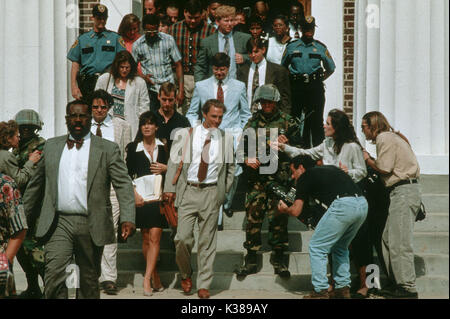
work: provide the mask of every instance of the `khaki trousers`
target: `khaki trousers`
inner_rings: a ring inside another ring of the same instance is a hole
[[[192,276],[191,257],[192,249],[195,243],[194,234],[194,225],[197,220],[199,229],[198,240],[197,264],[198,266],[197,285],[197,289],[209,289],[213,276],[213,265],[216,253],[217,235],[217,224],[220,204],[211,199],[217,198],[217,186],[212,186],[201,189],[193,186],[188,185],[178,210],[178,224],[177,233],[175,238],[176,254],[176,261],[180,271],[182,280]]]
[[[416,278],[414,262],[413,241],[413,234],[415,219],[420,206],[421,200],[420,190],[418,184],[408,184],[396,187],[390,194],[390,201],[389,212],[382,238],[382,246],[383,256],[389,276],[392,279],[400,286],[411,292],[416,292]]]
[[[177,107],[176,111],[180,113],[180,114],[185,115],[189,109],[195,86],[194,76],[192,75],[184,75],[184,101],[182,105]]]

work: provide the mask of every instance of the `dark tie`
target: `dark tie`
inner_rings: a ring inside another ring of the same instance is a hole
[[[255,92],[259,85],[259,71],[258,64],[256,64],[253,78],[252,89],[252,101],[254,100]]]
[[[76,148],[77,150],[80,149],[83,144],[84,140],[85,139],[77,140],[72,140],[68,138],[67,141],[67,145],[69,150],[71,150],[76,143]]]
[[[201,156],[201,161],[198,172],[197,176],[200,183],[205,180],[207,173],[209,162],[209,152],[211,140],[211,135],[209,132],[203,146]]]
[[[96,123],[97,127],[96,134],[97,136],[102,137],[102,132],[100,128],[102,124],[103,123]]]
[[[296,39],[300,38],[299,32],[297,31],[296,31],[294,36]]]
[[[221,102],[222,103],[224,103],[224,94],[222,86],[222,80],[219,80],[217,94],[217,100]]]
[[[229,40],[228,36],[225,36],[224,52],[229,56],[230,47]]]
[[[100,129],[100,125],[101,127],[103,123],[95,123],[96,126],[97,124],[97,132],[95,132],[95,135],[102,137],[102,130]]]

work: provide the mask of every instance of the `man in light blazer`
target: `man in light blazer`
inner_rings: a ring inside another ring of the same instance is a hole
[[[45,244],[45,267],[44,290],[45,298],[68,298],[68,288],[77,288],[77,298],[99,299],[100,295],[98,280],[100,275],[100,268],[103,246],[115,242],[115,235],[110,198],[111,182],[114,187],[121,211],[120,221],[121,236],[124,240],[135,231],[135,208],[133,187],[117,144],[91,134],[91,107],[83,101],[77,100],[69,103],[66,108],[66,123],[70,134],[49,139],[44,146],[44,155],[38,165],[36,173],[29,183],[24,198],[25,213],[29,223],[34,224],[37,218],[36,236]],[[75,271],[68,277],[70,270]]]
[[[207,100],[216,98],[225,104],[226,110],[219,128],[228,132],[234,136],[234,148],[237,149],[242,130],[252,116],[247,99],[247,94],[244,82],[229,78],[230,58],[224,53],[218,52],[211,60],[214,75],[207,79],[196,83],[191,104],[186,116],[193,127],[200,122],[201,108]],[[239,176],[243,171],[241,166],[236,166],[235,178],[232,187],[227,195],[227,199],[220,211],[219,216],[219,230],[223,230],[223,225],[222,220],[224,211],[230,218],[232,214],[231,209],[233,200],[238,184]],[[219,86],[222,87],[223,94],[221,94]]]
[[[268,41],[264,39],[252,39],[247,42],[247,48],[250,59],[253,62],[250,65],[246,64],[239,68],[237,75],[237,79],[245,83],[247,90],[247,96],[253,114],[256,111],[253,97],[257,87],[267,84],[274,84],[277,88],[281,97],[280,106],[282,111],[288,114],[291,112],[291,90],[288,70],[282,66],[270,62],[265,59],[265,56],[267,52]],[[257,74],[257,81],[255,81],[255,74]]]
[[[236,77],[237,65],[241,66],[245,63],[249,63],[249,59],[247,54],[246,45],[251,36],[245,33],[234,31],[233,32],[235,12],[235,8],[228,6],[220,6],[216,11],[216,21],[218,25],[218,31],[206,38],[201,40],[200,45],[200,49],[197,57],[197,61],[194,70],[194,80],[197,82],[209,78],[212,74],[212,67],[211,60],[214,55],[219,52],[224,52],[231,58],[230,77],[235,79]]]
[[[131,128],[130,124],[118,117],[112,117],[108,112],[114,103],[113,98],[107,91],[99,89],[93,92],[90,97],[89,103],[92,107],[92,120],[91,133],[118,144],[123,159],[125,160],[126,153],[125,150],[127,145],[132,142]],[[118,291],[116,286],[117,276],[117,268],[116,264],[117,256],[117,243],[115,242],[104,247],[101,264],[101,268],[100,285],[104,292],[109,295],[116,295]],[[116,195],[112,187],[110,197],[112,208],[113,220],[116,233],[120,214],[120,210]]]
[[[198,262],[197,286],[199,298],[209,298],[209,288],[211,284],[213,275],[213,265],[215,257],[217,240],[217,223],[220,205],[225,201],[225,196],[233,182],[235,167],[234,161],[233,138],[218,128],[221,123],[225,107],[219,100],[207,100],[202,110],[205,121],[191,130],[186,128],[178,131],[182,136],[174,140],[164,186],[164,199],[170,202],[175,200],[175,205],[178,209],[178,227],[175,239],[176,251],[176,259],[181,275],[181,285],[184,292],[189,293],[192,288],[192,281],[191,252],[194,245],[194,224],[197,219],[199,229],[197,258]],[[178,174],[178,180],[173,178]]]

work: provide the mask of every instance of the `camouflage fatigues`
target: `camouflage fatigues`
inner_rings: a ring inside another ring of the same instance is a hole
[[[0,173],[0,253],[5,253],[9,239],[21,231],[28,228],[24,212],[22,200],[20,193],[14,181],[8,176]],[[10,267],[10,274],[2,273],[0,274],[2,283],[0,291],[0,297],[15,295],[15,287],[12,272]],[[7,291],[3,291],[4,288]]]
[[[17,255],[17,257],[24,271],[28,274],[30,271],[37,272],[43,279],[44,271],[44,247],[38,243],[34,235],[35,228],[31,228],[27,233],[27,235]],[[17,159],[21,169],[28,160],[28,155],[35,150],[43,151],[45,139],[36,135],[36,136],[26,142],[17,149],[16,148],[13,152]],[[24,190],[21,190],[22,194]]]
[[[261,230],[263,221],[266,214],[269,222],[269,234],[268,241],[273,250],[287,250],[288,246],[288,234],[287,230],[288,216],[284,214],[277,214],[277,205],[278,201],[271,195],[267,193],[267,185],[274,182],[286,186],[290,184],[291,180],[291,175],[289,167],[290,160],[285,153],[280,152],[276,155],[273,151],[270,151],[270,159],[276,159],[278,155],[278,166],[275,173],[269,174],[263,174],[248,167],[244,166],[248,175],[248,182],[249,187],[246,196],[245,206],[247,223],[246,226],[246,240],[243,245],[247,250],[258,251],[261,247]],[[297,145],[300,141],[298,123],[289,115],[280,111],[276,111],[271,117],[266,117],[261,111],[257,111],[249,121],[244,129],[253,129],[256,133],[256,142],[251,136],[244,134],[243,142],[238,149],[238,157],[245,159],[255,156],[249,153],[249,143],[265,143],[267,155],[269,151],[270,128],[278,128],[278,135],[285,135],[289,140],[291,145]],[[266,138],[259,141],[258,136],[258,128],[266,128]],[[258,159],[265,154],[258,154],[258,147],[256,151]],[[260,166],[268,166],[263,164]]]

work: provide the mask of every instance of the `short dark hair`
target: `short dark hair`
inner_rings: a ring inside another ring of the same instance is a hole
[[[91,105],[84,100],[82,99],[78,99],[73,101],[72,101],[67,104],[66,107],[66,115],[69,115],[71,106],[74,105],[86,105],[88,108],[88,113],[90,114],[92,113],[92,109]]]
[[[254,38],[250,38],[247,43],[246,46],[247,52],[250,53],[252,52],[254,48],[263,49],[265,48],[267,51],[268,46],[268,42],[267,40],[263,38],[259,38],[255,39]]]
[[[131,80],[133,80],[137,74],[137,64],[130,52],[126,50],[117,53],[113,61],[110,72],[114,79],[116,79],[120,77],[120,64],[127,62],[129,63],[131,68],[127,78]]]
[[[171,26],[172,24],[171,20],[170,20],[169,16],[165,15],[164,15],[160,17],[160,22],[158,22],[164,26]]]
[[[197,13],[202,13],[204,9],[204,7],[201,1],[199,0],[188,0],[184,7],[184,10],[193,15]]]
[[[287,16],[282,14],[279,14],[275,16],[272,20],[272,25],[275,21],[276,20],[282,20],[288,28],[289,26],[289,20]]]
[[[155,113],[151,111],[146,111],[139,116],[139,122],[138,129],[134,142],[136,142],[137,143],[142,141],[143,140],[143,136],[141,131],[141,127],[147,123],[153,124],[157,126],[158,126],[157,122],[157,118]]]
[[[164,82],[160,87],[159,92],[159,94],[160,96],[163,91],[165,94],[165,95],[169,95],[172,93],[174,93],[176,96],[177,89],[176,85],[170,82]]]
[[[106,91],[102,89],[98,89],[90,94],[89,97],[88,101],[90,106],[92,106],[94,100],[96,99],[100,99],[104,101],[110,109],[113,106],[114,102],[114,100],[112,96]]]
[[[252,25],[256,24],[262,27],[263,29],[264,23],[260,17],[256,15],[251,15],[247,22],[249,28],[251,28]]]
[[[142,24],[143,29],[145,29],[145,25],[147,25],[158,26],[159,28],[160,20],[159,15],[155,14],[148,14],[143,17]]]
[[[226,113],[226,108],[224,104],[218,100],[216,99],[210,99],[206,101],[202,108],[202,113],[204,114],[208,114],[211,108],[211,107],[222,108],[224,113]]]
[[[291,164],[295,167],[293,168],[298,169],[301,164],[306,170],[315,166],[316,164],[316,163],[310,156],[304,155],[299,155],[291,159]]]
[[[221,67],[230,67],[230,58],[226,53],[222,52],[218,52],[212,57],[211,62],[212,66]]]

